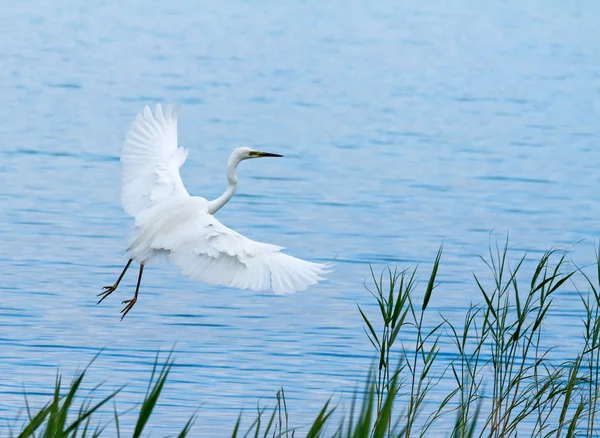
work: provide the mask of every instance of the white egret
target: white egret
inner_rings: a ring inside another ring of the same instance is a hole
[[[281,157],[281,155],[257,151],[247,147],[241,147],[234,150],[229,159],[227,169],[227,188],[223,194],[213,201],[188,194],[178,173],[189,152],[177,145],[177,114],[172,105],[166,105],[164,113],[161,106],[157,103],[154,115],[147,105],[131,125],[125,139],[121,156],[122,168],[122,182],[121,201],[125,211],[134,218],[134,230],[127,250],[129,260],[115,283],[102,289],[98,304],[115,291],[133,260],[138,261],[140,268],[134,297],[123,302],[122,319],[136,303],[143,271],[146,264],[166,259],[179,268],[183,274],[212,285],[223,285],[245,289],[262,290],[271,289],[277,294],[291,293],[305,289],[323,279],[322,275],[328,272],[329,265],[306,261],[281,253],[282,247],[253,241],[226,227],[213,216],[231,199],[237,188],[236,168],[240,162],[247,159],[267,157]]]

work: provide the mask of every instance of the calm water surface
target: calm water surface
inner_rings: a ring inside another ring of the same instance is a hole
[[[279,386],[285,386],[294,425],[309,421],[332,393],[337,401],[363,377],[373,352],[362,331],[356,303],[376,311],[362,283],[369,275],[368,265],[421,266],[424,280],[439,245],[445,242],[445,253],[430,311],[459,320],[470,301],[480,301],[470,272],[486,272],[476,255],[485,253],[489,243],[510,234],[516,257],[555,246],[574,247],[573,260],[590,264],[599,232],[600,188],[600,4],[596,1],[510,1],[496,3],[459,0],[426,2],[361,1],[301,2],[123,2],[108,0],[92,6],[69,0],[52,3],[39,1],[0,4],[0,347],[0,428],[8,427],[23,405],[23,385],[38,406],[51,390],[57,367],[69,375],[104,348],[89,374],[88,387],[107,379],[106,390],[128,383],[118,400],[122,410],[141,400],[157,349],[168,350],[176,343],[176,365],[153,423],[154,436],[175,432],[200,405],[197,431],[207,436],[227,436],[240,409],[253,410],[259,397],[267,404]],[[244,145],[284,154],[287,158],[242,163],[238,195],[217,215],[224,223],[251,238],[286,246],[291,254],[319,261],[337,260],[330,280],[299,294],[284,297],[192,283],[170,267],[147,269],[138,304],[122,323],[119,319],[120,301],[132,294],[136,275],[130,272],[119,292],[96,307],[96,293],[114,281],[126,259],[123,254],[129,222],[119,203],[121,141],[131,120],[144,104],[170,100],[182,104],[179,141],[191,151],[182,176],[190,192],[214,199],[224,190],[226,160],[233,147]],[[549,336],[564,357],[574,352],[573,340],[579,333],[580,306],[571,285],[562,293]]]

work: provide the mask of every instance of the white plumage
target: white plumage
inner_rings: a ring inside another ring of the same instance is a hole
[[[179,174],[179,169],[187,158],[187,151],[177,145],[177,113],[173,111],[173,107],[168,105],[164,114],[159,103],[156,108],[156,116],[152,114],[148,106],[144,107],[143,114],[138,114],[127,133],[121,156],[122,168],[122,185],[121,202],[126,212],[134,217],[163,201],[177,197],[189,197]]]
[[[141,114],[137,115],[126,136],[122,152],[122,186],[121,201],[126,212],[134,218],[134,232],[128,250],[130,257],[141,265],[138,287],[144,265],[165,258],[179,268],[185,275],[212,285],[223,285],[246,289],[260,290],[271,289],[278,294],[291,293],[305,289],[321,280],[324,273],[328,272],[329,265],[305,261],[282,253],[282,247],[251,240],[226,227],[212,215],[233,196],[237,186],[236,166],[244,159],[281,156],[238,147],[229,158],[227,173],[228,187],[224,194],[213,201],[189,195],[182,182],[179,171],[187,157],[187,151],[179,147],[177,141],[177,112],[168,104],[164,111],[159,103],[153,113],[147,105]],[[129,263],[114,286],[105,287],[101,301],[114,291],[128,267]],[[135,303],[137,291],[135,296],[123,310],[125,315]]]

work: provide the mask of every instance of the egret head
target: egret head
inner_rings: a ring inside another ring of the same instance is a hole
[[[258,151],[247,147],[240,147],[235,150],[233,154],[235,156],[241,161],[242,160],[255,158],[272,157],[283,157],[283,155],[276,154],[272,153]]]
[[[238,178],[237,180],[236,169],[240,162],[246,159],[268,157],[282,157],[282,155],[257,151],[248,147],[239,147],[233,151],[228,161],[227,170],[228,187],[224,194],[215,200],[209,202],[208,211],[212,215],[221,208],[233,195],[237,187]]]

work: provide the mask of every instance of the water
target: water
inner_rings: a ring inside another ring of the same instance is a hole
[[[0,138],[0,428],[10,424],[23,404],[23,385],[38,406],[52,388],[57,366],[68,375],[105,348],[90,370],[88,386],[107,380],[106,390],[128,383],[118,403],[124,410],[142,398],[157,349],[168,350],[176,343],[176,365],[152,425],[156,436],[175,432],[200,405],[197,429],[207,436],[226,436],[242,407],[250,411],[284,385],[295,425],[310,420],[331,394],[337,399],[363,377],[373,352],[362,331],[356,303],[375,311],[362,282],[369,276],[368,264],[410,266],[420,263],[424,279],[441,241],[446,245],[439,277],[444,282],[431,301],[431,310],[459,319],[469,301],[480,301],[470,273],[485,271],[476,255],[485,253],[489,242],[509,234],[516,254],[575,244],[574,261],[591,263],[600,215],[600,41],[597,37],[599,2],[507,1],[495,5],[467,0],[420,2],[181,2],[175,6],[153,0],[138,4],[108,0],[94,6],[73,2],[12,2],[1,5]],[[97,307],[95,295],[120,273],[129,221],[119,205],[121,140],[133,116],[144,104],[156,101],[182,102],[180,142],[191,150],[182,174],[189,191],[213,199],[225,188],[225,163],[232,148],[245,145],[286,155],[285,159],[242,163],[238,195],[217,215],[227,225],[249,237],[287,247],[289,253],[314,260],[336,259],[336,270],[326,282],[303,293],[285,297],[209,286],[187,280],[171,267],[146,270],[139,303],[123,322],[119,322],[120,301],[132,294],[136,276],[131,272],[118,292]],[[560,323],[548,334],[566,358],[574,351],[581,310],[569,286],[560,298]]]

